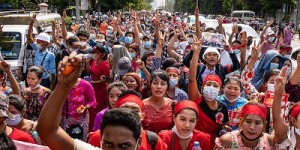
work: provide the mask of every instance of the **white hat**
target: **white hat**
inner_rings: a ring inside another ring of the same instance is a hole
[[[217,48],[213,47],[208,47],[205,51],[202,57],[205,61],[205,55],[208,53],[212,52],[217,53],[218,57],[219,60],[220,58],[220,54]]]
[[[48,26],[50,27],[46,27],[44,32],[48,33],[46,32],[52,32],[52,27]]]
[[[36,35],[38,34],[38,33],[35,27],[33,27],[33,32],[32,33]],[[28,34],[28,27],[25,32],[25,34]]]
[[[75,35],[71,32],[67,32],[67,38],[71,37],[69,36],[73,36]]]
[[[43,32],[39,34],[36,39],[50,43],[50,37],[47,33]]]
[[[271,30],[267,32],[267,35],[275,35],[274,31]]]

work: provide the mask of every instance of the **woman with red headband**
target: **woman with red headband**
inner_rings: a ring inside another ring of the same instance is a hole
[[[211,137],[210,141],[211,143],[211,147],[214,147],[214,142],[216,137],[220,135],[222,129],[227,129],[230,127],[227,124],[229,120],[228,115],[228,111],[225,105],[221,102],[216,100],[220,92],[222,86],[222,82],[219,76],[215,74],[210,74],[205,77],[203,81],[203,86],[201,91],[202,95],[199,93],[197,85],[197,78],[196,80],[197,72],[196,74],[199,57],[201,46],[202,46],[200,42],[199,43],[196,38],[193,46],[194,50],[194,53],[189,70],[190,70],[189,75],[189,83],[188,88],[189,92],[188,93],[191,100],[195,101],[198,106],[199,110],[199,118],[202,118],[197,123],[195,129],[207,133],[209,133]]]
[[[275,145],[274,136],[264,132],[267,123],[266,118],[267,120],[267,110],[263,105],[256,102],[248,102],[242,109],[240,115],[241,115],[241,119],[239,127],[239,130],[227,133],[219,138],[216,139],[216,145],[215,149],[218,150],[242,149],[244,150],[247,149],[269,149],[269,150],[273,149],[277,149],[277,146]]]
[[[198,141],[202,150],[210,150],[210,135],[194,129],[198,120],[199,115],[199,111],[197,106],[194,102],[187,100],[186,100],[176,104],[174,111],[173,118],[175,125],[172,129],[173,130],[165,130],[160,132],[159,135],[168,146],[168,150],[179,150],[192,149],[194,145],[194,142]]]

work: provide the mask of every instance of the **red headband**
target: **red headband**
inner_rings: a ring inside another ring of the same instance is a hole
[[[210,74],[208,75],[204,78],[203,83],[204,84],[208,81],[215,81],[221,86],[222,86],[222,82],[219,76],[215,74]]]
[[[175,108],[174,109],[174,115],[175,115],[182,110],[187,108],[191,108],[192,109],[196,112],[198,118],[199,116],[199,112],[198,107],[195,102],[189,100],[185,100],[183,101],[182,101],[176,104]]]
[[[263,106],[255,105],[247,104],[249,105],[245,104],[247,105],[244,105],[241,111],[241,117],[243,117],[249,114],[251,114],[258,115],[264,119],[266,119],[267,115],[267,111]]]
[[[293,118],[297,118],[298,114],[299,116],[300,110],[300,103],[297,103],[293,108],[291,114],[292,119]]]
[[[291,51],[293,49],[290,47],[286,47],[284,48],[280,48],[280,51]]]
[[[134,79],[135,77],[135,79],[137,83],[139,88],[141,87],[141,82],[142,84],[140,76],[136,73],[129,73],[125,74],[125,76],[123,78],[123,79],[127,76],[132,76]]]
[[[141,99],[141,98],[137,96],[134,94],[128,94],[124,96],[120,98],[119,98],[115,105],[117,107],[115,108],[120,108],[122,104],[126,103],[127,102],[131,102],[139,105],[140,108],[142,112],[143,112],[145,108],[144,104]]]
[[[179,77],[180,73],[178,69],[174,67],[171,67],[166,70],[168,72],[172,72],[178,75]]]

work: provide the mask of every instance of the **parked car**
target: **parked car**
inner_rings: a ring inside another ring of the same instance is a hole
[[[187,18],[185,18],[183,22],[187,24],[188,27],[190,27],[194,24],[195,24],[196,19],[194,15],[192,15],[188,16]],[[201,21],[206,19],[203,15],[199,15],[199,20]]]

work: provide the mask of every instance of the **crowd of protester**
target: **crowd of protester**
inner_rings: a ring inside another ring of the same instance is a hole
[[[291,59],[291,36],[288,36],[288,25],[282,33],[272,30],[272,21],[268,22],[261,33],[259,41],[254,41],[253,37],[237,25],[233,25],[231,34],[228,38],[224,31],[222,16],[218,16],[218,28],[203,28],[199,15],[199,8],[195,6],[196,23],[189,28],[177,14],[171,16],[155,12],[133,11],[129,14],[116,13],[107,15],[86,17],[79,21],[74,17],[70,26],[66,24],[67,13],[63,12],[61,24],[52,23],[52,27],[46,28],[44,32],[38,33],[34,27],[36,15],[33,15],[26,32],[27,43],[22,46],[18,63],[18,79],[26,82],[26,88],[21,89],[11,70],[9,63],[4,60],[0,61],[0,135],[0,149],[17,149],[90,150],[95,149],[152,150],[191,150],[198,144],[202,150],[221,149],[239,149],[243,150],[254,149],[300,149],[300,123],[298,119],[300,111],[299,97],[300,53],[295,58],[297,65],[293,70]]]

